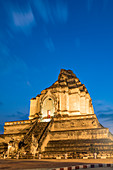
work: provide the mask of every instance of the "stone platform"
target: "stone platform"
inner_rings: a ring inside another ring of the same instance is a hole
[[[43,142],[41,147],[43,158],[55,158],[58,156],[62,158],[64,158],[66,153],[68,158],[80,158],[87,157],[88,159],[94,157],[94,152],[96,152],[98,157],[104,156],[107,158],[113,157],[113,137],[109,131],[109,129],[102,126],[100,124],[94,114],[89,116],[85,116],[65,117],[55,118],[50,129],[49,128],[48,138],[46,138],[50,140],[46,141],[47,145],[44,147]],[[83,126],[80,125],[83,124]]]

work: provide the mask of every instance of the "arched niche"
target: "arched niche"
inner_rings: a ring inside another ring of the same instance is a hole
[[[55,105],[54,100],[52,97],[48,97],[44,99],[42,104],[41,109],[42,117],[45,118],[52,118],[50,117],[54,116],[55,109]]]

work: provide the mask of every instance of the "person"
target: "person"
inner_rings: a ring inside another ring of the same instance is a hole
[[[96,151],[94,154],[94,159],[96,159],[97,155]]]
[[[3,153],[3,159],[4,157],[4,151]]]
[[[19,159],[19,153],[17,153],[17,159]]]
[[[41,152],[39,155],[39,159],[41,159]]]
[[[67,153],[65,153],[65,159],[67,159]]]

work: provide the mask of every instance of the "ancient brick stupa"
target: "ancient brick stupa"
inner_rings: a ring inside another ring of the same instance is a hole
[[[30,111],[29,120],[18,121],[10,122],[6,122],[4,128],[4,134],[0,136],[0,152],[7,154],[8,157],[16,157],[17,153],[21,157],[26,157],[30,158],[34,156],[38,157],[40,153],[43,158],[54,158],[59,157],[63,158],[66,156],[69,158],[81,158],[85,157],[89,158],[93,158],[93,154],[96,153],[98,158],[113,158],[113,135],[110,133],[108,128],[104,128],[99,122],[94,112],[91,98],[86,88],[71,70],[67,70],[61,69],[58,79],[53,85],[47,88],[34,98],[31,99],[30,106]]]

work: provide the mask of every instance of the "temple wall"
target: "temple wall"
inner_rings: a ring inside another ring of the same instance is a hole
[[[89,113],[92,114],[94,113],[94,111],[91,98],[89,100]]]
[[[77,120],[76,118],[70,119],[70,118],[66,120],[66,117],[64,121],[63,119],[61,124],[61,121],[55,121],[53,125],[51,130],[53,131],[66,130],[70,130],[85,129],[89,129],[100,128],[100,124],[98,122],[97,118],[93,117],[94,118],[88,118],[84,117],[86,118],[79,117]]]
[[[66,97],[65,93],[62,92],[60,95],[61,95],[61,102],[60,100],[61,106],[61,111],[67,110],[66,109],[66,99],[65,95]]]
[[[76,95],[74,94],[70,94],[69,97],[69,111],[76,111]]]
[[[39,113],[40,111],[40,97],[36,97],[36,113]]]
[[[80,96],[77,92],[76,97],[76,109],[80,111]]]
[[[59,109],[61,112],[61,103],[62,105],[61,100],[61,93],[59,93]]]
[[[89,113],[92,114],[94,113],[93,108],[92,106],[89,106]]]
[[[34,118],[35,114],[36,113],[43,112],[44,116],[43,117],[47,115],[46,111],[44,111],[44,101],[49,97],[51,98],[52,95],[55,96],[56,100],[57,100],[57,104],[55,104],[55,109],[53,109],[52,108],[52,113],[53,111],[61,114],[78,115],[94,114],[93,108],[91,100],[89,93],[87,93],[84,91],[80,91],[80,89],[78,88],[74,88],[70,89],[67,87],[59,87],[51,89],[43,90],[41,93],[41,95],[39,95],[35,98],[37,99],[31,99],[30,108],[30,114],[29,118],[31,119]],[[51,110],[51,109],[48,108],[48,110]],[[53,99],[54,101],[54,96]]]
[[[61,88],[63,89],[60,89],[60,92],[56,91],[55,93],[54,91],[54,94],[57,98],[57,105],[55,109],[55,113],[56,112],[59,110],[60,110],[60,113],[63,114],[75,115],[82,114],[82,115],[87,114],[92,114],[94,113],[93,108],[89,94],[86,94],[86,92],[82,92],[80,93],[79,89],[72,89],[68,91],[66,91],[67,89],[65,91],[65,88]],[[40,105],[40,101],[41,97],[45,96],[45,94],[41,94],[41,96],[40,97],[36,97],[36,99],[32,99],[30,103],[30,119],[34,118],[35,113],[37,113],[41,112],[40,107],[41,109]],[[43,102],[42,105],[43,107]],[[43,108],[44,110],[44,107]],[[49,111],[49,108],[48,109]]]
[[[31,99],[30,102],[30,115],[31,117],[34,116],[35,113],[37,113],[37,100],[35,99]]]
[[[22,132],[21,133],[25,130],[23,129],[26,129],[28,128],[28,130],[30,126],[30,122],[20,121],[17,121],[13,122],[6,122],[4,127],[4,134],[9,134],[18,133]],[[9,124],[9,125],[5,125],[7,124]]]
[[[80,113],[80,95],[77,93],[73,93],[75,94],[70,94],[69,97],[69,111],[73,111],[77,112],[76,115],[79,111]]]
[[[77,131],[73,130],[69,131],[71,130],[67,131],[69,132],[65,131],[55,131],[51,132],[50,136],[50,140],[66,140],[70,139],[68,140],[72,139],[77,140],[84,139],[88,140],[86,139],[107,139],[108,137],[108,129],[104,128],[102,129],[89,129],[75,130]]]
[[[85,104],[86,108],[85,107],[86,111],[86,114],[89,114],[89,98],[90,97],[86,96]]]
[[[69,111],[69,96],[67,92],[66,95],[66,110]]]
[[[85,96],[85,92],[82,92],[80,95],[80,113],[82,114],[86,114],[86,104],[85,106],[86,102],[85,104],[86,101]]]

